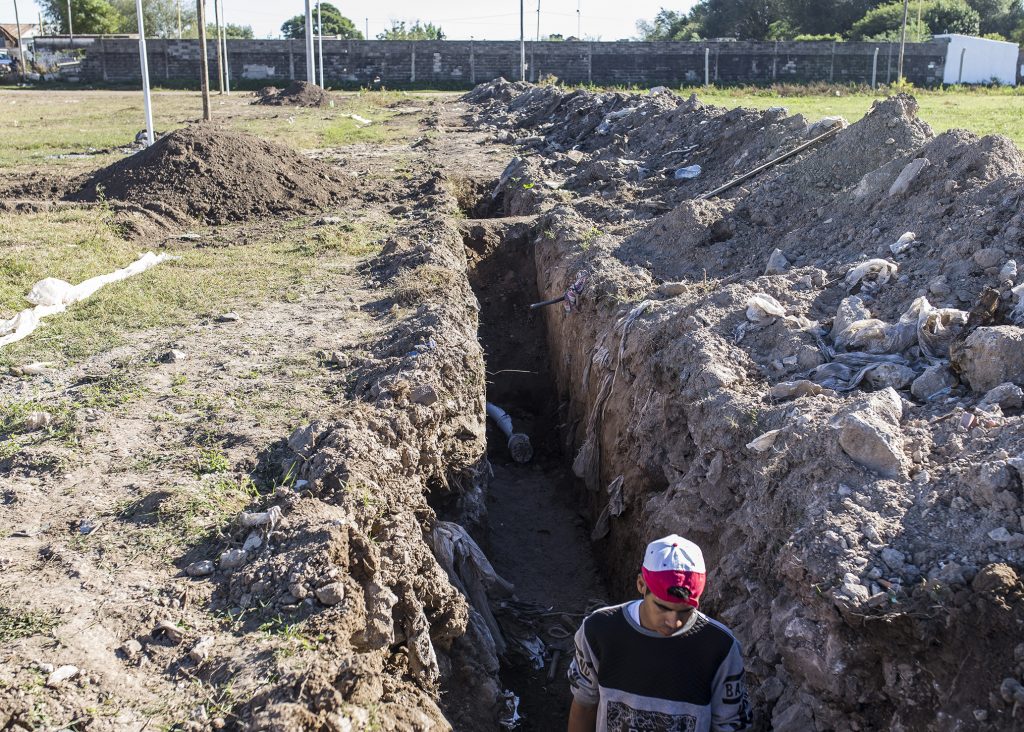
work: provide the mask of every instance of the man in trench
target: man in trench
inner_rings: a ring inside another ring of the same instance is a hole
[[[744,681],[744,669],[740,646],[728,628],[698,611],[699,598],[704,589],[706,572],[700,547],[675,534],[649,543],[636,586],[643,599],[597,610],[586,618],[575,636],[576,654],[568,672],[573,695],[568,732],[738,732],[751,726],[751,713]]]

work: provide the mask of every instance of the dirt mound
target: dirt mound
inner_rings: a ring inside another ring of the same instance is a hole
[[[273,87],[266,87],[261,90],[255,104],[278,106],[315,107],[330,107],[333,102],[330,94],[317,84],[299,80],[291,82],[283,91]]]
[[[541,214],[534,250],[539,300],[558,297],[586,270],[590,283],[578,311],[546,314],[551,363],[568,411],[560,417],[593,523],[616,505],[607,537],[596,544],[624,598],[636,574],[632,559],[652,537],[674,530],[700,542],[716,568],[706,605],[736,629],[744,645],[753,699],[764,726],[776,729],[1018,729],[1024,713],[1014,696],[1024,676],[1024,647],[1013,628],[1022,623],[1024,398],[1018,346],[1024,339],[1024,215],[1020,210],[1024,157],[1008,140],[956,130],[934,137],[907,95],[881,101],[863,120],[708,201],[698,195],[815,136],[821,130],[784,111],[720,110],[666,94],[636,95],[513,89],[500,83],[472,113],[481,124],[523,125],[512,137],[540,154],[512,161],[495,193],[508,215]],[[670,179],[659,171],[685,165],[703,168],[696,178]]]
[[[198,125],[173,132],[143,151],[100,170],[84,180],[79,189],[68,197],[74,200],[111,200],[131,202],[147,208],[156,207],[167,213],[171,219],[185,215],[214,224],[245,220],[257,216],[306,213],[323,210],[340,196],[340,181],[330,168],[291,149],[253,136],[206,125]]]

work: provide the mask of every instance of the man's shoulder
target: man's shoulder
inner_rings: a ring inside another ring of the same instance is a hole
[[[701,612],[698,621],[695,625],[693,631],[715,638],[718,643],[727,648],[738,642],[737,641],[731,629],[721,622]]]
[[[625,609],[631,603],[626,603],[603,607],[593,611],[585,618],[583,623],[588,631],[593,630],[597,631],[617,625],[625,621]]]

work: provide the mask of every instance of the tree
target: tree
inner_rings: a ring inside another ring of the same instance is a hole
[[[392,21],[391,28],[377,35],[378,40],[444,40],[445,36],[441,28],[431,23],[424,23],[417,19],[412,26],[407,27],[405,21]]]
[[[146,0],[143,4],[143,17],[147,36],[159,38],[176,38],[178,33],[178,5],[176,0]],[[135,0],[108,0],[124,19],[120,32],[127,33],[137,33],[138,26]],[[183,31],[187,20],[194,26],[195,9],[195,3],[183,2],[182,13],[182,21]],[[189,3],[192,7],[192,11],[188,12]]]
[[[919,33],[915,14],[912,14],[908,22],[908,40],[912,39],[916,41],[925,40],[933,33],[959,33],[971,35],[978,35],[980,20],[977,12],[962,0],[926,0],[921,6],[922,26]],[[853,24],[850,34],[854,40],[898,40],[902,25],[903,15],[903,0],[893,0],[871,10],[862,18]]]
[[[651,22],[643,20],[637,21],[636,26],[642,40],[653,41],[682,40],[682,41],[699,40],[700,36],[700,25],[686,14],[662,8]]]
[[[108,0],[71,0],[71,19],[74,32],[84,34],[107,34],[120,32],[125,19]],[[44,16],[52,23],[58,26],[64,34],[69,31],[68,18],[68,0],[41,0],[40,5]]]
[[[1019,0],[967,0],[968,4],[977,12],[980,18],[980,31],[985,34],[992,33],[998,33],[1004,36],[1010,36],[1018,24],[1024,20],[1024,7]]]
[[[343,16],[338,8],[327,2],[320,4],[321,32],[323,36],[338,36],[345,39],[362,40],[363,35],[349,18]],[[287,20],[282,24],[281,29],[284,38],[295,39],[305,39],[305,15],[297,15]],[[317,14],[314,6],[313,13],[314,28],[316,24]]]
[[[243,26],[239,24],[228,23],[223,26],[227,38],[232,39],[254,39],[254,32],[251,26]],[[212,38],[216,37],[217,30],[215,24],[207,24],[207,37]]]
[[[957,33],[969,35],[978,35],[980,30],[980,17],[977,11],[972,8],[963,0],[934,0],[926,5],[923,14],[923,19],[931,29],[933,33],[943,34],[950,33]]]
[[[873,7],[879,5],[879,0],[784,0],[782,7],[783,18],[795,30],[791,37],[802,34],[811,34],[818,35],[839,33],[846,35],[854,22],[861,18]]]
[[[772,23],[784,17],[784,0],[703,0],[693,9],[704,13],[701,23],[703,38],[715,38],[762,39],[766,38]]]

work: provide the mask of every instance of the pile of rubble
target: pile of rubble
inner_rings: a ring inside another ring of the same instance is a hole
[[[286,88],[282,90],[272,86],[262,88],[257,94],[253,104],[277,106],[310,107],[322,108],[334,105],[330,94],[317,84],[305,81],[297,80],[291,82]]]
[[[570,395],[564,436],[577,473],[597,500],[593,519],[609,522],[596,545],[625,598],[636,574],[632,561],[650,537],[675,530],[700,542],[712,560],[708,607],[738,630],[748,660],[749,682],[762,720],[778,729],[1012,729],[1024,721],[1024,584],[1024,494],[1024,281],[1016,264],[1024,261],[1024,158],[1009,140],[956,130],[936,136],[919,118],[911,96],[890,97],[853,126],[836,119],[815,126],[783,109],[725,111],[664,92],[602,94],[496,81],[467,95],[473,119],[523,147],[494,190],[507,215],[536,215],[535,257],[540,300],[559,296],[587,272],[588,286],[572,312],[548,309],[548,339],[560,392]],[[763,165],[764,170],[714,195],[705,195]]]

